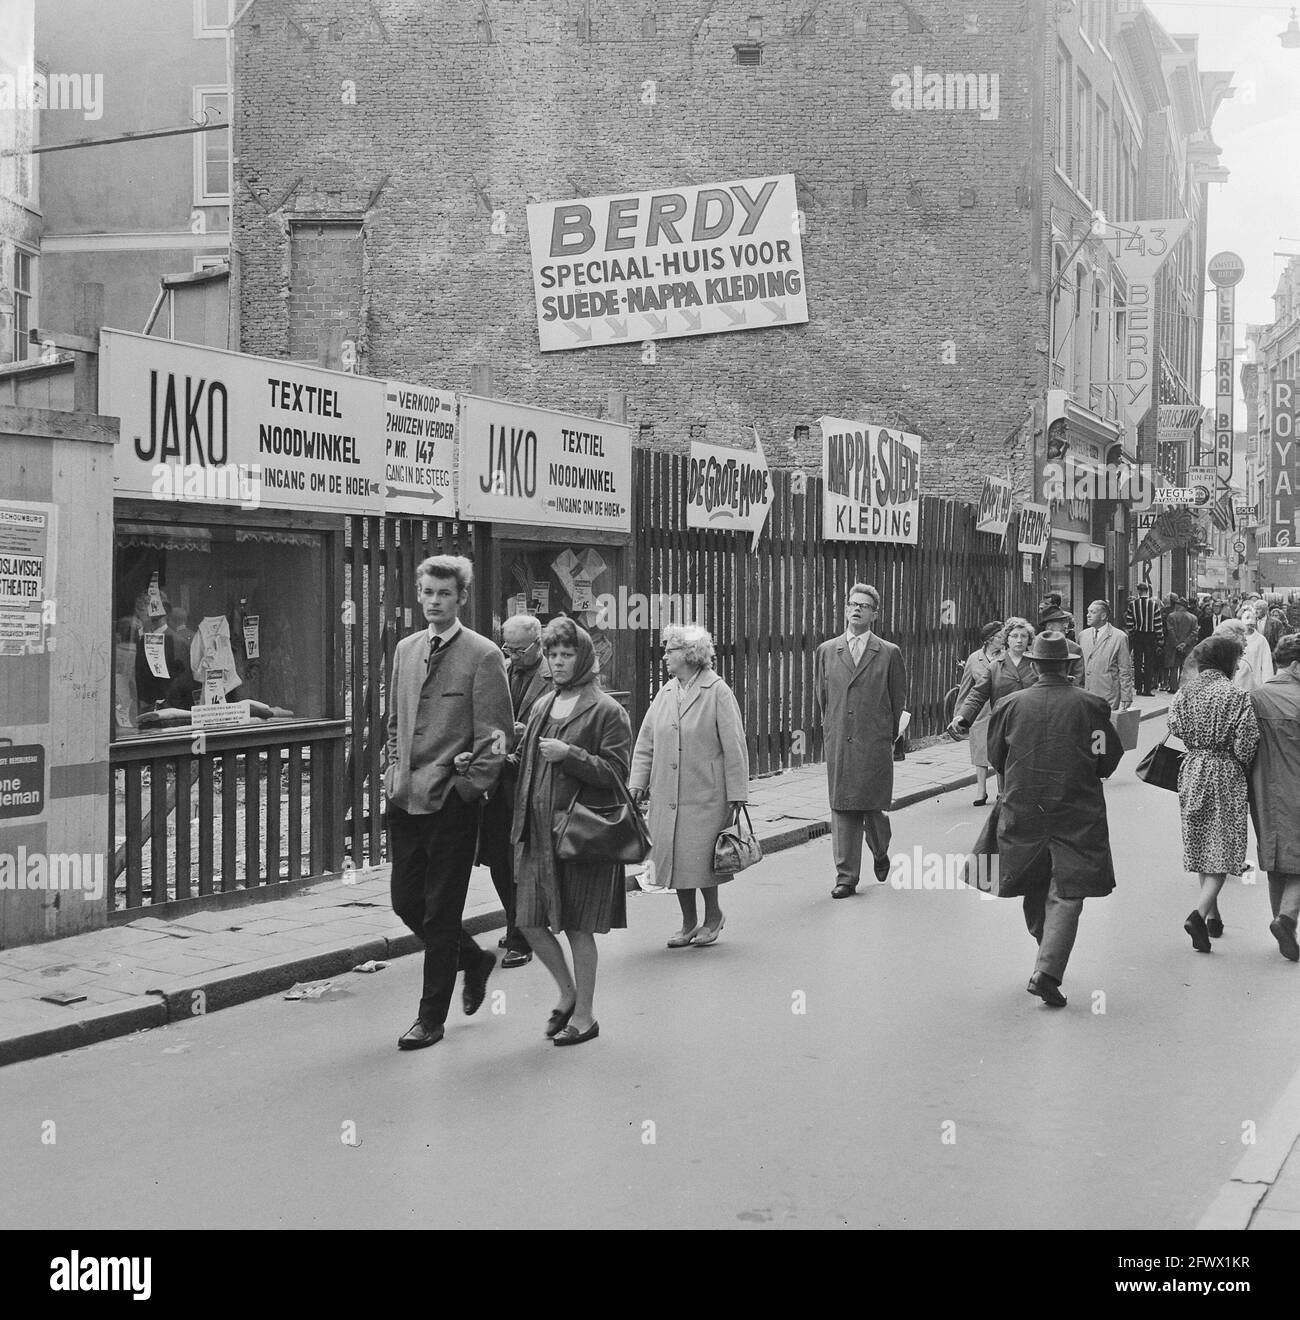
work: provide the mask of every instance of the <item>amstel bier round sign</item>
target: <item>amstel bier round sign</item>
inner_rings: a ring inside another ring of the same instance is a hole
[[[1212,257],[1208,264],[1208,273],[1213,283],[1219,287],[1229,287],[1237,285],[1244,276],[1244,262],[1240,256],[1230,251],[1223,251]]]

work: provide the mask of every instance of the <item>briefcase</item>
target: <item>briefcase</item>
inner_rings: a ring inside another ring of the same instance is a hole
[[[1122,749],[1126,751],[1135,749],[1138,744],[1139,727],[1141,722],[1141,711],[1130,709],[1126,711],[1112,711],[1112,722],[1116,730]]]

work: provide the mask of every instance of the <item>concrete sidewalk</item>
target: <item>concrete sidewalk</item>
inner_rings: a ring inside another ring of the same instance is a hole
[[[391,912],[387,865],[304,888],[285,898],[187,914],[166,921],[145,914],[130,923],[44,943],[0,950],[0,1065],[62,1052],[92,1042],[186,1019],[290,988],[297,983],[345,975],[368,960],[387,960],[416,951],[422,946]],[[819,763],[750,782],[750,814],[767,853],[795,846],[830,830],[825,765]],[[975,783],[967,744],[942,740],[895,763],[895,810]],[[505,918],[485,867],[473,871],[464,924],[475,935],[501,928]],[[1137,698],[1144,720],[1166,713],[1168,695]]]

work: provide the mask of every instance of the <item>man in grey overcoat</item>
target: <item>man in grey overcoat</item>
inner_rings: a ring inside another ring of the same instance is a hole
[[[1001,777],[1002,793],[997,811],[998,897],[1022,897],[1026,925],[1039,944],[1038,958],[1026,990],[1057,1008],[1068,1002],[1059,989],[1075,938],[1084,898],[1106,896],[1115,885],[1102,780],[1112,774],[1123,753],[1106,700],[1071,684],[1067,671],[1072,659],[1064,634],[1050,631],[1038,635],[1027,655],[1040,674],[1037,684],[1006,696],[991,715],[988,737],[989,762]]]
[[[816,652],[814,675],[816,705],[823,732],[828,774],[836,880],[831,897],[844,899],[855,892],[859,881],[864,835],[872,851],[876,880],[883,881],[889,876],[891,828],[887,813],[893,797],[893,750],[906,700],[906,673],[900,648],[874,634],[881,604],[879,592],[869,585],[854,584],[847,593],[845,633],[822,644]]]

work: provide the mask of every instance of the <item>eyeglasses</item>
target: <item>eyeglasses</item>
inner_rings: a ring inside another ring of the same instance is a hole
[[[862,609],[870,610],[874,612],[878,612],[879,606],[872,602],[866,602],[852,601],[848,603],[848,608],[853,610]]]
[[[508,656],[516,656],[526,654],[531,648],[534,643],[530,643],[524,646],[513,646],[502,644],[501,648],[502,652]]]
[[[665,648],[665,654],[671,653],[677,651],[684,651],[686,648],[682,645],[676,645]]]

